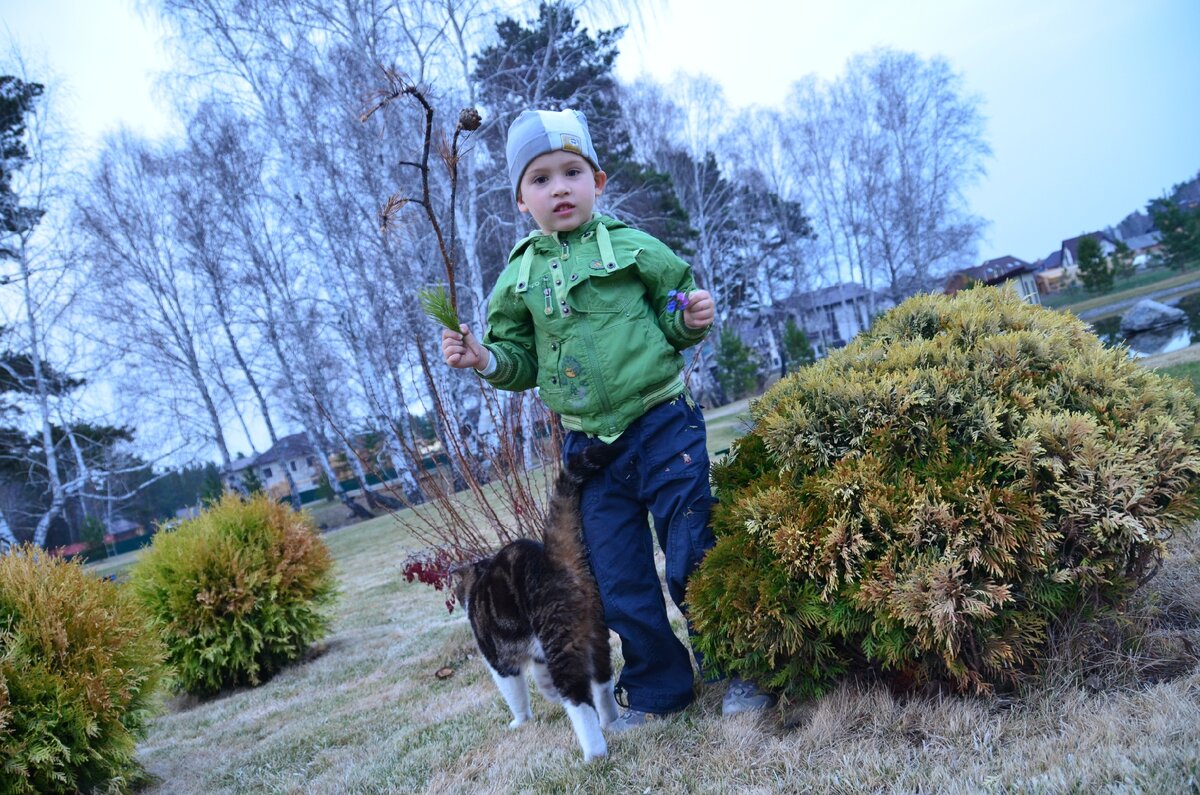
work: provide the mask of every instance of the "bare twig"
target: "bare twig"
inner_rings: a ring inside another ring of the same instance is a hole
[[[455,565],[485,556],[495,547],[522,537],[537,537],[544,522],[543,498],[557,469],[562,440],[559,425],[537,399],[528,394],[502,395],[481,382],[478,387],[487,417],[500,432],[495,445],[483,447],[483,460],[474,458],[465,433],[446,412],[446,402],[440,394],[433,394],[433,409],[443,430],[441,452],[421,448],[418,441],[395,432],[410,470],[417,473],[426,500],[415,500],[401,489],[385,470],[334,422],[326,407],[313,395],[318,410],[367,471],[381,482],[378,490],[394,498],[388,501],[409,509],[404,513],[385,503],[389,513],[428,548],[405,560],[405,574],[441,590]],[[465,489],[459,491],[439,460],[444,454],[446,463],[465,473]],[[532,427],[525,427],[520,419],[525,412],[531,415]],[[526,462],[525,447],[529,446],[534,459]],[[486,478],[478,473],[482,470],[491,474]]]
[[[402,503],[413,508],[406,521],[415,536],[431,547],[407,561],[404,573],[439,588],[446,584],[452,565],[484,556],[493,547],[521,537],[538,536],[544,519],[542,498],[557,467],[544,465],[558,459],[561,439],[557,423],[535,397],[525,394],[504,398],[480,381],[480,422],[495,430],[484,438],[461,418],[457,402],[446,400],[434,375],[425,342],[418,330],[413,345],[432,405],[432,418],[450,476],[445,478],[434,454],[434,473],[423,475],[428,457],[415,439],[395,433],[435,510],[425,510],[411,503],[406,496],[393,492]],[[430,157],[434,144],[434,109],[423,90],[394,70],[383,70],[389,85],[373,94],[372,103],[361,116],[364,122],[376,111],[402,96],[413,99],[423,112],[423,134],[419,158],[399,161],[399,165],[417,169],[420,180],[419,196],[406,199],[397,194],[390,197],[380,214],[381,230],[389,232],[406,203],[420,205],[436,239],[447,280],[445,291],[439,286],[419,293],[424,311],[444,326],[459,328],[456,278],[458,171],[463,143],[483,122],[475,108],[461,110],[451,135],[437,141],[437,153],[449,172],[449,215],[444,226],[432,198]],[[523,427],[523,417],[535,417],[531,427]]]
[[[457,314],[457,287],[455,254],[457,242],[456,208],[460,136],[478,129],[481,123],[481,116],[475,108],[461,110],[448,151],[443,147],[440,153],[449,170],[450,180],[449,231],[446,235],[434,206],[430,186],[430,154],[434,139],[433,128],[435,110],[421,89],[396,70],[384,67],[383,71],[388,83],[387,88],[375,91],[369,99],[374,101],[359,117],[364,123],[377,111],[398,98],[406,96],[413,98],[422,108],[424,116],[424,130],[420,161],[398,161],[419,170],[421,181],[421,196],[415,199],[401,199],[393,195],[380,213],[381,227],[387,233],[394,225],[393,218],[406,203],[411,202],[421,205],[438,242],[439,252],[445,268],[450,308]]]

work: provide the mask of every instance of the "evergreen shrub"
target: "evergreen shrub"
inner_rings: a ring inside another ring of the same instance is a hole
[[[688,598],[696,645],[718,669],[731,670],[797,698],[822,693],[843,673],[875,671],[909,684],[938,679],[977,693],[1020,682],[1046,653],[1048,630],[1057,620],[1117,606],[1155,570],[1168,536],[1196,516],[1200,487],[1200,405],[1190,385],[1137,365],[1123,349],[1109,349],[1075,316],[1025,304],[1012,291],[983,288],[948,296],[914,296],[881,318],[871,331],[827,358],[782,380],[752,405],[754,427],[713,471],[719,502],[712,515],[717,542],[689,584]]]
[[[175,530],[161,531],[130,573],[130,586],[163,633],[178,689],[203,696],[231,686],[256,685],[302,655],[311,643],[326,634],[329,619],[322,610],[334,597],[331,556],[306,514],[298,513],[260,493],[247,500],[228,493],[195,518],[182,522]]]
[[[133,754],[155,705],[155,692],[163,677],[164,648],[125,589],[87,573],[79,562],[61,560],[33,547],[20,547],[0,557],[0,793],[125,792],[141,777]]]
[[[715,378],[729,400],[737,400],[758,392],[759,364],[754,351],[733,331],[729,330],[722,334],[719,341],[716,358],[717,369]]]

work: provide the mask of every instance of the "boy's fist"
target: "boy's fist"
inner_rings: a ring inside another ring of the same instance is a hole
[[[470,368],[485,369],[490,360],[490,353],[479,341],[466,324],[461,324],[459,333],[449,329],[443,329],[441,346],[444,360],[452,367],[463,369]]]
[[[693,329],[705,328],[713,322],[715,314],[715,304],[709,292],[705,290],[696,290],[687,294],[687,302],[683,312],[683,321],[686,326]]]

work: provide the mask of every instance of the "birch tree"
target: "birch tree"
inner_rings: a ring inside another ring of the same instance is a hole
[[[184,2],[167,4],[188,31],[192,50],[204,63],[234,76],[248,119],[267,158],[256,200],[277,217],[256,216],[251,227],[240,221],[244,248],[260,251],[250,268],[261,275],[272,246],[261,239],[270,225],[289,232],[293,267],[321,268],[322,275],[335,277],[309,286],[342,304],[324,315],[339,321],[313,330],[320,339],[341,336],[342,347],[357,365],[351,372],[387,434],[405,434],[407,402],[399,387],[409,363],[403,361],[404,324],[412,312],[386,312],[383,305],[396,302],[379,296],[414,296],[414,286],[429,282],[426,256],[415,255],[409,239],[385,239],[379,231],[378,212],[389,192],[416,178],[397,166],[414,130],[402,117],[391,117],[367,130],[357,121],[363,94],[381,81],[384,58],[406,57],[421,75],[437,73],[446,38],[446,13],[461,11],[461,3],[415,3],[392,9],[368,5],[339,7],[317,14],[312,7],[293,13],[277,2],[257,2],[238,10],[256,21],[248,27],[235,20],[230,4],[213,2]],[[394,464],[404,473],[399,450],[412,447],[412,440],[399,438],[391,446]],[[483,294],[477,268],[471,295]],[[341,428],[355,425],[347,416],[335,420]],[[411,492],[416,481],[402,474]]]
[[[240,141],[252,138],[253,132],[217,105],[202,106],[190,126],[190,141],[184,156],[187,164],[178,183],[176,206],[188,208],[179,223],[180,235],[206,288],[203,294],[210,303],[212,312],[240,378],[267,432],[270,445],[275,446],[281,438],[262,378],[252,364],[252,351],[260,347],[261,339],[253,338],[248,315],[237,310],[248,296],[236,266],[240,259],[239,251],[245,231],[239,221],[236,196],[248,189],[258,190],[260,186],[246,183],[259,173],[252,163],[239,162],[246,146]],[[301,506],[300,492],[292,472],[283,467],[291,502],[298,511]],[[241,420],[242,412],[237,410],[238,396],[230,391],[237,415]],[[252,432],[242,422],[246,435],[252,442]]]
[[[0,354],[0,392],[13,402],[0,410],[8,421],[0,454],[0,480],[8,480],[0,506],[0,547],[15,542],[18,526],[37,546],[46,546],[52,527],[66,532],[66,543],[105,495],[111,481],[147,467],[123,449],[133,442],[132,429],[111,425],[93,399],[88,401],[89,381],[104,365],[84,339],[78,299],[87,264],[61,232],[69,212],[66,138],[55,123],[53,104],[40,85],[12,75],[0,77],[0,286],[5,327],[4,352]],[[135,496],[137,489],[108,494],[110,508]]]
[[[770,146],[773,129],[746,127],[727,105],[719,86],[709,79],[677,75],[666,87],[645,80],[624,90],[626,119],[641,156],[657,164],[670,178],[696,232],[688,256],[700,285],[712,290],[718,307],[717,330],[719,347],[726,330],[738,333],[732,321],[758,324],[760,345],[779,351],[784,326],[771,315],[771,306],[801,288],[806,279],[806,261],[802,253],[812,231],[799,203],[777,194],[777,169],[767,162],[765,175],[757,170],[764,159],[745,155]],[[694,385],[698,390],[723,390],[717,378],[707,378]],[[704,362],[697,372],[713,376]]]
[[[964,190],[984,173],[983,160],[990,152],[984,138],[978,98],[965,94],[961,80],[940,57],[926,61],[911,53],[877,50],[851,59],[844,74],[827,84],[810,78],[794,85],[781,128],[793,168],[799,176],[821,240],[824,260],[838,281],[858,279],[868,291],[868,314],[875,315],[875,290],[880,289],[894,302],[935,283],[948,269],[973,260],[983,222],[967,210]]]
[[[74,413],[65,409],[62,402],[83,383],[49,366],[52,355],[59,353],[52,340],[56,321],[71,303],[75,278],[52,229],[40,223],[61,198],[63,176],[59,169],[64,157],[63,139],[56,130],[51,109],[44,101],[44,86],[12,74],[0,76],[0,269],[0,285],[9,292],[3,306],[11,308],[9,343],[16,341],[16,349],[0,356],[0,377],[11,394],[22,395],[27,425],[31,432],[28,439],[7,451],[16,472],[24,471],[27,482],[43,490],[25,510],[36,515],[32,543],[44,547],[52,522],[62,514],[70,496],[84,485],[77,479],[67,479],[61,457],[63,434],[71,436]],[[13,522],[0,508],[0,548],[16,542]],[[10,432],[18,440],[25,432],[14,428]],[[65,417],[65,424],[56,427],[55,419]]]
[[[171,203],[185,198],[172,190],[171,178],[180,160],[170,152],[154,152],[149,145],[123,133],[105,151],[77,206],[78,226],[94,262],[91,313],[105,324],[108,339],[126,356],[132,377],[124,382],[131,390],[139,379],[145,388],[141,394],[174,423],[185,440],[195,433],[217,449],[223,468],[229,469],[232,461],[224,429],[230,406],[221,400],[213,370],[221,364],[204,357],[205,341],[220,332],[211,308],[201,298],[207,286],[194,261],[180,244],[181,230],[175,225],[186,207],[175,213]]]

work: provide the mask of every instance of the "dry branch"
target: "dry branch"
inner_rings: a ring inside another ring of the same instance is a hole
[[[429,548],[406,561],[405,575],[442,589],[453,565],[485,555],[496,546],[523,537],[539,535],[543,518],[542,499],[562,448],[558,423],[534,396],[525,394],[503,398],[485,384],[479,382],[479,422],[494,430],[485,437],[460,419],[459,401],[447,401],[435,376],[420,332],[415,333],[413,342],[426,385],[441,451],[420,450],[418,441],[398,432],[394,434],[420,480],[422,495],[435,509],[429,510],[390,486],[391,492],[403,505],[413,508],[405,517],[411,532]],[[396,228],[401,211],[409,204],[419,205],[435,237],[446,277],[446,288],[439,285],[418,292],[422,307],[427,315],[448,328],[459,329],[456,273],[458,174],[463,142],[483,121],[475,108],[462,109],[450,135],[436,139],[437,155],[448,171],[449,191],[446,223],[441,218],[431,190],[431,154],[435,147],[435,110],[423,89],[395,70],[383,69],[387,85],[373,93],[360,119],[365,122],[377,111],[403,97],[416,102],[423,115],[423,136],[418,158],[398,161],[399,165],[417,169],[421,184],[419,195],[407,198],[394,193],[380,212],[380,227],[385,233]],[[533,427],[522,428],[522,417],[531,418]],[[428,462],[433,462],[432,473],[426,476]],[[363,460],[372,469],[375,463]]]

